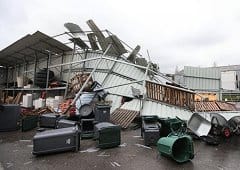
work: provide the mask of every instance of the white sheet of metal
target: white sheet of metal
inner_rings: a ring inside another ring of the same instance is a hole
[[[107,75],[107,73],[99,72],[95,72],[92,77],[93,77],[93,80],[98,82],[98,83],[102,84],[102,83],[106,77]]]
[[[110,111],[111,113],[121,106],[122,97],[121,96],[113,95],[109,94],[108,96],[107,94],[106,101],[110,101],[111,103],[111,110]]]
[[[176,116],[184,120],[189,120],[193,113],[191,111],[187,110],[177,107],[172,106],[157,102],[146,100],[148,101],[144,101],[143,105],[143,109],[141,113],[142,116],[152,115],[156,115],[160,118],[166,118],[168,117],[175,118]]]
[[[137,68],[133,66],[128,65],[121,63],[116,63],[113,69],[113,71],[120,74],[133,79],[140,80],[138,79],[143,79],[145,78],[145,74],[144,70]]]
[[[240,111],[219,111],[217,112],[198,112],[198,114],[200,114],[202,116],[206,119],[210,121],[211,121],[211,117],[212,119],[211,114],[212,113],[217,113],[221,115],[227,120],[228,120],[235,116],[240,116]]]
[[[141,84],[133,83],[135,84],[126,85],[113,88],[107,90],[110,92],[110,93],[120,95],[122,96],[133,97],[131,87],[132,85],[133,87],[141,90],[142,89],[142,85]],[[109,87],[123,84],[128,83],[132,82],[130,81],[132,80],[127,80],[127,79],[116,75],[110,74],[107,79],[107,80],[103,86],[104,87]]]
[[[215,67],[207,68],[195,67],[185,66],[184,69],[184,82],[183,80],[184,86],[186,86],[188,88],[197,90],[202,91],[200,90],[213,91],[219,91],[220,87],[220,69]]]
[[[126,102],[121,106],[121,109],[124,109],[136,111],[140,111],[141,107],[141,101],[138,99],[133,99],[132,101]]]

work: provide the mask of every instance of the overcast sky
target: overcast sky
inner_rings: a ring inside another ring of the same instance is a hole
[[[66,31],[63,24],[67,22],[72,22],[77,24],[85,30],[89,30],[86,21],[92,18],[100,28],[109,30],[131,46],[135,48],[136,44],[141,46],[141,52],[145,57],[147,48],[151,56],[151,60],[159,64],[161,72],[173,73],[177,65],[180,70],[186,65],[197,66],[212,66],[214,62],[218,65],[231,65],[240,64],[240,0],[176,0],[0,0],[0,49],[4,48],[17,40],[27,34],[31,34],[38,30],[51,36],[62,33]]]

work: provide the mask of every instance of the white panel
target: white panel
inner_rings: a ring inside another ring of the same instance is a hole
[[[177,107],[169,106],[164,104],[151,101],[145,101],[143,105],[143,109],[141,113],[142,116],[151,115],[156,115],[160,118],[166,118],[168,117],[175,118],[176,116],[184,120],[189,120],[193,113],[190,111],[182,109]]]
[[[136,80],[144,79],[145,78],[145,74],[143,70],[140,69],[130,65],[128,65],[121,63],[116,63],[116,64],[113,70],[114,72],[118,73],[127,77],[129,77]]]
[[[107,101],[111,101],[111,112],[110,110],[111,113],[121,106],[122,97],[121,96],[113,95],[108,95],[105,100]]]
[[[132,101],[126,102],[121,106],[121,109],[124,109],[136,111],[140,111],[141,107],[141,101],[138,99],[133,99]]]
[[[142,85],[134,83],[135,84],[126,85],[113,88],[107,90],[111,93],[114,94],[116,94],[124,96],[133,97],[132,94],[131,86],[133,86],[133,87],[141,90],[142,89]],[[121,77],[111,74],[110,74],[107,79],[104,85],[102,86],[107,87],[115,86],[127,83],[130,83],[131,81]]]
[[[103,80],[106,78],[107,74],[108,73],[95,72],[93,75],[93,80],[98,82],[98,83],[102,84]]]
[[[236,71],[227,71],[225,72],[221,72],[221,84],[223,89],[228,90],[236,90]]]
[[[199,114],[205,118],[206,119],[210,121],[211,121],[211,113],[217,113],[221,115],[227,120],[228,120],[235,116],[240,116],[240,111],[222,111],[218,112],[198,112],[198,114]]]

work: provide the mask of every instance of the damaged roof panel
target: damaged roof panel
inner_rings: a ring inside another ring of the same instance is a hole
[[[223,102],[216,102],[216,103],[221,110],[226,111],[236,111],[236,109],[234,105],[229,103]]]
[[[199,112],[210,111],[220,111],[219,107],[218,106],[215,102],[196,102],[194,103],[195,105],[195,110]]]
[[[93,76],[93,80],[99,82],[101,84],[102,84],[104,80],[107,76],[108,74],[107,73],[99,72],[94,72],[92,78]]]
[[[116,87],[109,89],[108,90],[110,93],[119,95],[124,96],[133,97],[132,92],[131,86],[133,87],[141,90],[142,89],[142,85],[140,84],[135,83],[133,84],[127,85]],[[109,74],[107,78],[107,80],[103,85],[103,87],[108,87],[115,86],[127,83],[131,83],[132,82],[131,80],[127,80],[127,79],[116,75],[110,74]]]
[[[156,115],[160,118],[164,118],[168,117],[175,118],[177,116],[181,119],[185,120],[189,120],[189,119],[192,115],[194,113],[188,110],[185,110],[185,109],[169,105],[154,101],[146,100],[143,104],[143,109],[141,113],[142,116],[155,115]]]
[[[228,103],[222,102],[196,102],[194,103],[195,105],[195,110],[198,112],[203,112],[218,111],[235,111],[236,109],[233,105]]]
[[[122,96],[114,95],[109,94],[109,96],[108,94],[105,100],[107,101],[111,101],[112,102],[111,105],[111,113],[117,109],[120,108],[120,107],[122,103]]]
[[[125,102],[121,107],[121,109],[131,110],[136,111],[140,111],[141,107],[141,101],[138,99],[134,99],[128,102]]]
[[[113,70],[114,72],[119,73],[127,77],[129,77],[136,80],[140,80],[145,78],[145,74],[144,70],[137,68],[133,66],[120,63],[116,63],[116,64]],[[149,78],[150,77],[147,77],[147,81]]]

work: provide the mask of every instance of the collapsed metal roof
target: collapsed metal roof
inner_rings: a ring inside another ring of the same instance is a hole
[[[50,54],[47,52],[51,52],[57,54],[62,54],[67,51],[73,50],[69,47],[43,33],[39,31],[38,31],[31,35],[29,34],[20,39],[4,49],[0,51],[0,65],[5,66],[14,66],[20,64],[26,63],[27,62],[31,62],[35,60],[36,56],[38,60],[44,58],[45,58]]]
[[[204,112],[219,111],[236,111],[236,109],[233,104],[228,103],[224,102],[195,102],[194,105],[195,103],[195,108],[197,112]]]
[[[112,101],[112,105],[111,112],[113,112],[115,116],[123,117],[132,115],[136,115],[131,113],[139,113],[142,115],[157,115],[160,117],[169,117],[178,116],[184,119],[190,119],[193,103],[189,101],[193,99],[194,92],[177,86],[176,83],[170,80],[163,74],[159,72],[157,65],[152,63],[139,55],[140,47],[138,44],[135,49],[129,49],[121,40],[117,39],[110,42],[109,39],[115,35],[105,37],[98,27],[91,21],[87,22],[94,35],[95,33],[96,41],[103,51],[91,49],[86,50],[85,45],[81,44],[78,45],[82,51],[78,51],[74,56],[73,54],[74,70],[77,72],[90,72],[94,71],[92,78],[100,83],[104,89],[105,87],[110,94],[107,96],[107,100]],[[133,89],[140,92],[138,96],[134,94]],[[125,97],[132,101],[124,102]],[[112,45],[108,52],[106,47]],[[129,113],[131,115],[121,116],[125,113]],[[129,122],[130,121],[121,119],[120,122],[125,121]],[[75,31],[76,25],[72,25]],[[176,93],[178,97],[173,97]],[[85,43],[89,45],[89,41]],[[70,36],[75,36],[74,33]],[[114,50],[116,53],[112,54]]]

